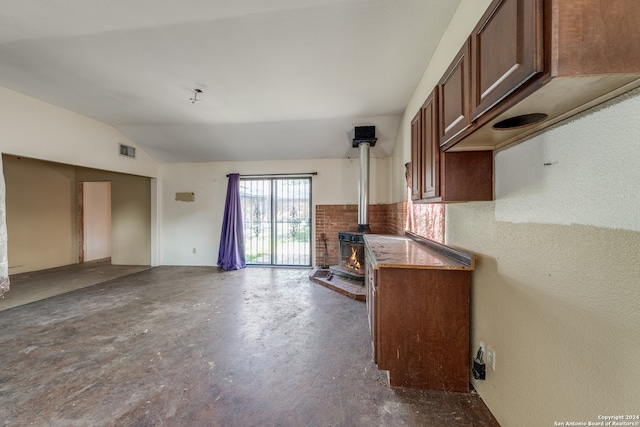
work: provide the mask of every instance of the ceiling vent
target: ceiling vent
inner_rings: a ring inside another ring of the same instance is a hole
[[[130,158],[136,158],[136,148],[134,147],[125,145],[120,143],[119,146],[119,154]]]

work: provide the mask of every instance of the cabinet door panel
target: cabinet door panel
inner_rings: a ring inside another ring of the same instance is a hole
[[[543,20],[541,0],[495,0],[490,6],[471,35],[472,87],[472,107],[471,118],[475,120],[497,103],[535,76],[543,71]]]
[[[423,144],[421,150],[422,158],[422,164],[421,199],[428,199],[440,196],[440,149],[438,137],[438,88],[436,87],[424,103],[422,109],[423,127],[422,131],[423,139]]]
[[[370,262],[366,262],[365,275],[365,281],[367,292],[366,302],[372,348],[372,358],[375,364],[377,362],[376,349],[377,345],[376,338],[376,329],[375,316],[376,312],[375,303],[376,289],[375,274],[375,270]],[[371,255],[365,247],[366,254],[364,259],[371,259]]]
[[[469,376],[469,281],[470,271],[408,268],[380,268],[378,277],[379,295],[377,320],[377,364],[379,369],[389,371],[389,382],[391,386],[414,387],[445,391],[468,392]]]
[[[467,152],[450,152],[442,153],[440,162],[441,170],[441,196],[443,201],[453,202],[472,201],[487,201],[493,199],[493,151],[469,151]]]
[[[440,81],[438,87],[440,96],[439,109],[439,125],[440,145],[444,145],[466,129],[471,125],[470,96],[470,82],[471,78],[470,69],[470,45],[469,40],[467,40]]]
[[[411,175],[411,200],[419,200],[421,197],[421,186],[420,186],[422,179],[422,157],[423,135],[423,111],[421,108],[411,122]]]

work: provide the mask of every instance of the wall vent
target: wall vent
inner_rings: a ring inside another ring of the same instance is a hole
[[[125,145],[120,143],[119,146],[119,151],[120,155],[136,159],[136,148],[134,147]]]

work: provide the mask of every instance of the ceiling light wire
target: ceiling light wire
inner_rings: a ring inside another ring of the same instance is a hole
[[[193,90],[194,96],[191,98],[189,98],[193,104],[197,101],[199,101],[198,96],[200,94],[204,92],[200,89],[195,89]]]

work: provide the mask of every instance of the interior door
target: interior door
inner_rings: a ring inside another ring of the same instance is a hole
[[[104,182],[82,182],[82,207],[81,211],[82,235],[82,262],[111,258],[111,182]]]

